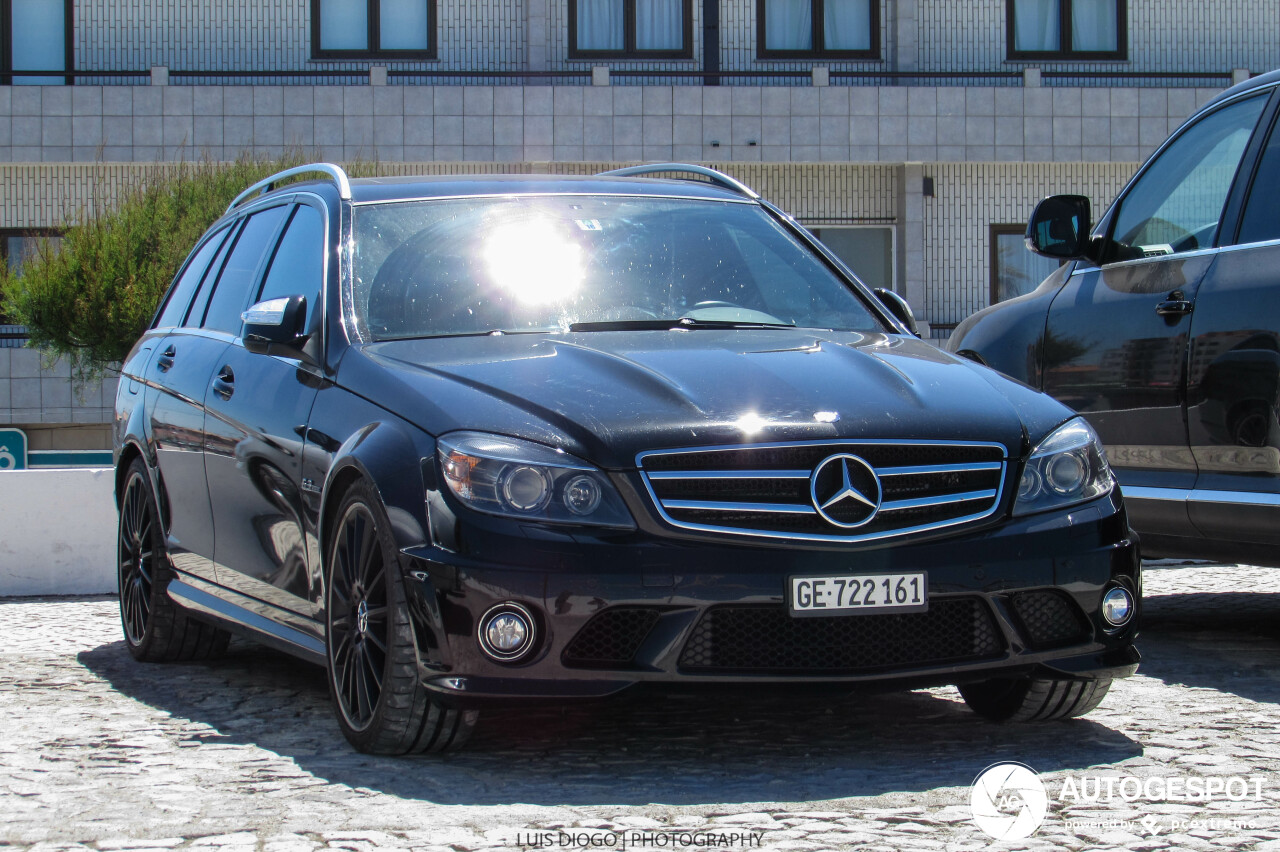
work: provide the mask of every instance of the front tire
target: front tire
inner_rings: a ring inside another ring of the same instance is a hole
[[[327,559],[326,640],[328,679],[338,721],[347,740],[361,752],[390,755],[423,752],[441,752],[459,748],[469,736],[479,714],[444,707],[432,699],[421,683],[418,668],[418,652],[396,548],[378,496],[366,482],[360,480],[345,493],[337,511]]]
[[[1099,705],[1110,688],[1111,679],[1069,680],[1024,677],[991,680],[961,685],[959,691],[970,708],[979,715],[996,722],[1020,722],[1058,720],[1085,715]]]
[[[127,470],[120,499],[117,546],[118,586],[122,626],[127,647],[136,660],[149,662],[206,659],[221,654],[228,645],[229,633],[191,618],[168,596],[168,585],[173,576],[168,560],[165,539],[145,462],[139,457],[133,460]]]

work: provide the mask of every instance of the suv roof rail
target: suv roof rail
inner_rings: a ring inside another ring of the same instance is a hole
[[[760,199],[759,194],[745,184],[722,172],[707,167],[689,164],[673,163],[657,163],[626,167],[600,173],[599,176],[639,176],[658,173],[672,173],[696,176],[706,178],[712,183],[743,195],[754,200]],[[683,177],[687,180],[692,178]]]
[[[348,175],[342,167],[331,163],[313,163],[284,170],[254,184],[236,196],[223,215],[225,215],[247,201],[256,194],[271,191],[277,183],[286,178],[303,174],[322,174],[328,176],[337,187],[341,199],[350,200],[352,196]]]

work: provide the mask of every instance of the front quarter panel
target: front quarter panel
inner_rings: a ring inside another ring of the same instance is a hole
[[[1041,388],[1041,374],[1046,348],[1052,346],[1054,342],[1046,340],[1046,323],[1049,307],[1057,293],[1069,278],[1073,264],[1066,264],[1053,273],[1033,292],[989,307],[969,317],[957,326],[946,344],[947,351],[970,356],[976,354],[981,362],[1034,388]]]

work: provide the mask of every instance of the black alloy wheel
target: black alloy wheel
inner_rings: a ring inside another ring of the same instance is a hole
[[[118,545],[118,587],[122,626],[128,649],[136,659],[144,661],[174,661],[204,659],[220,654],[227,646],[229,635],[223,630],[188,617],[168,596],[168,586],[174,575],[168,563],[165,540],[147,468],[142,458],[133,459],[126,473],[119,504]]]
[[[146,636],[151,613],[151,601],[157,554],[155,547],[155,517],[151,510],[145,474],[132,469],[128,477],[119,510],[118,560],[119,572],[119,594],[122,624],[126,638],[131,645],[141,644]]]
[[[337,508],[327,550],[326,633],[329,685],[339,723],[348,741],[362,753],[399,754],[457,749],[467,740],[476,722],[477,712],[447,708],[434,701],[420,680],[417,638],[411,621],[404,580],[390,526],[376,491],[362,479],[347,490]]]
[[[374,519],[368,506],[360,501],[349,506],[338,524],[333,553],[329,619],[330,657],[334,690],[341,712],[352,729],[363,732],[369,725],[382,694],[387,658],[388,625],[387,618],[387,568]]]

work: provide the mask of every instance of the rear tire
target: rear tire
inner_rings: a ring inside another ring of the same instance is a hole
[[[996,722],[1019,722],[1055,720],[1081,716],[1095,709],[1107,694],[1111,684],[1111,678],[1087,680],[1065,680],[1026,677],[1020,678],[996,679],[961,685],[959,691],[970,708],[979,715]]]
[[[140,457],[134,459],[127,470],[120,500],[117,547],[118,583],[122,627],[127,647],[136,660],[151,662],[199,660],[219,655],[226,649],[230,636],[225,631],[190,618],[168,595],[168,586],[174,575],[168,559],[164,535],[145,463]]]
[[[475,724],[479,713],[447,708],[434,701],[422,684],[418,668],[418,651],[397,551],[381,501],[367,482],[360,480],[345,493],[337,511],[326,562],[326,641],[328,680],[339,724],[348,741],[360,752],[391,755],[455,750],[465,743]]]

